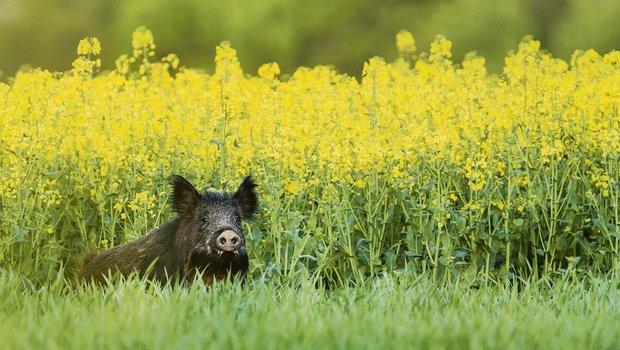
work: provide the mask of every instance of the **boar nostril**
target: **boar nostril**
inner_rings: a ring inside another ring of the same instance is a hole
[[[220,234],[216,240],[217,248],[221,250],[230,252],[235,251],[240,248],[241,244],[241,240],[238,234],[231,230],[226,230]]]

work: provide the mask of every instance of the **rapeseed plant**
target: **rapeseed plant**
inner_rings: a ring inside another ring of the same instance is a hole
[[[432,271],[437,278],[467,277],[476,283],[502,278],[551,276],[573,268],[585,272],[608,272],[620,268],[619,188],[620,128],[620,53],[599,54],[591,50],[576,52],[568,63],[540,50],[540,43],[527,36],[507,58],[500,76],[487,73],[484,59],[470,53],[460,65],[451,61],[451,41],[439,35],[428,53],[418,53],[413,35],[401,30],[395,40],[401,56],[393,64],[377,56],[366,61],[359,81],[325,66],[299,69],[283,78],[277,63],[266,63],[255,76],[244,72],[230,43],[217,46],[213,75],[182,66],[174,53],[158,59],[154,37],[146,28],[139,28],[132,37],[133,53],[120,56],[113,71],[99,72],[101,44],[94,37],[80,41],[72,72],[54,73],[39,69],[21,71],[0,89],[0,262],[42,279],[59,265],[69,263],[85,251],[101,249],[146,234],[148,228],[162,222],[170,215],[166,206],[167,180],[172,173],[180,173],[196,182],[219,188],[252,173],[261,185],[263,211],[247,235],[254,272],[309,276],[321,283],[363,282],[368,277],[404,270]]]

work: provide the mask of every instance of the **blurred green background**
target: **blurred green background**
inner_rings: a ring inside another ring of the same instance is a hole
[[[365,60],[377,54],[391,60],[397,56],[394,37],[401,28],[412,32],[417,41],[418,51],[426,51],[436,34],[442,34],[453,41],[453,61],[460,62],[467,51],[476,51],[487,59],[487,66],[491,71],[499,72],[503,64],[503,58],[509,50],[514,49],[523,35],[530,34],[542,41],[542,46],[558,57],[569,58],[574,50],[592,48],[602,53],[620,48],[620,0],[293,0],[75,0],[0,0],[0,67],[6,79],[24,65],[64,71],[70,69],[79,40],[87,36],[96,36],[102,43],[103,68],[112,68],[118,55],[131,52],[131,34],[136,27],[144,25],[154,33],[158,56],[173,52],[180,56],[182,65],[212,70],[215,45],[225,40],[229,40],[237,51],[244,71],[254,73],[262,63],[276,61],[284,73],[291,73],[296,67],[329,64],[342,72],[359,75]]]

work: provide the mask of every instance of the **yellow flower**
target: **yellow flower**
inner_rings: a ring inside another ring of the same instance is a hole
[[[413,54],[417,49],[413,35],[408,31],[402,30],[397,33],[396,38],[396,43],[398,51],[402,54]]]
[[[114,204],[114,208],[117,212],[121,212],[123,208],[122,204],[118,202]]]
[[[355,179],[354,186],[361,189],[362,189],[366,187],[366,183],[363,179],[359,178],[356,181]]]
[[[89,55],[99,55],[101,52],[101,45],[98,39],[94,37],[89,37],[81,40],[80,41],[77,48],[77,54],[86,56]]]
[[[442,35],[437,35],[435,39],[431,44],[430,55],[432,61],[434,57],[438,57],[451,58],[451,53],[452,41],[448,40]]]
[[[270,81],[274,80],[276,76],[280,74],[280,69],[278,64],[276,63],[267,63],[259,67],[258,71],[258,75],[262,78],[267,80]]]
[[[500,210],[503,210],[505,206],[503,201],[499,200],[494,200],[490,202],[492,203],[491,204],[495,206]]]
[[[154,39],[151,31],[143,27],[139,27],[132,33],[132,46],[134,50],[150,49],[151,50],[155,48]]]
[[[290,194],[296,194],[300,192],[303,188],[303,186],[301,182],[296,180],[290,180],[285,182],[285,187],[286,191]]]

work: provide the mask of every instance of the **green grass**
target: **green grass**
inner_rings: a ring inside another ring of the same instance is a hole
[[[249,348],[258,349],[315,348],[378,349],[616,349],[620,347],[620,298],[618,278],[588,280],[579,282],[558,279],[553,285],[528,283],[519,287],[497,286],[474,289],[461,282],[437,286],[426,276],[385,277],[357,287],[344,287],[333,291],[274,280],[252,280],[244,287],[228,284],[217,284],[210,288],[197,284],[189,288],[160,288],[138,280],[121,281],[110,288],[86,287],[70,288],[60,280],[41,288],[29,286],[26,280],[5,272],[0,274],[0,337],[4,349],[98,349],[116,348],[139,349],[169,348],[177,349],[217,348],[232,349]]]

